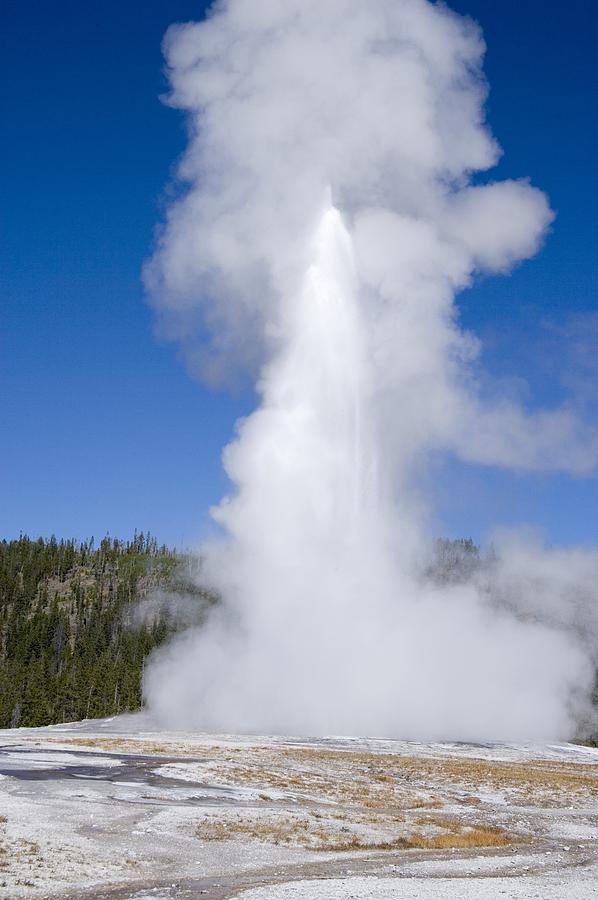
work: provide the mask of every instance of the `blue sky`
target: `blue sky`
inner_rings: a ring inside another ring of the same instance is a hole
[[[163,191],[185,138],[181,116],[158,101],[165,88],[159,42],[169,23],[201,17],[204,5],[186,0],[107,0],[102,4],[8,0],[1,54],[5,139],[0,149],[3,176],[0,305],[0,535],[127,536],[136,528],[150,531],[169,543],[189,545],[210,529],[207,511],[227,487],[219,457],[238,416],[249,409],[251,395],[214,394],[189,378],[173,347],[160,344],[153,335],[151,315],[144,302],[140,271],[163,207]],[[598,337],[596,231],[596,103],[595,52],[598,29],[590,0],[551,4],[537,0],[457,0],[452,8],[471,14],[482,24],[488,45],[489,121],[505,152],[495,177],[526,176],[548,193],[558,216],[543,252],[509,277],[483,281],[460,297],[463,324],[484,338],[484,365],[506,390],[533,404],[570,401],[595,420]],[[432,474],[438,502],[437,532],[482,538],[492,524],[530,523],[543,529],[554,543],[598,541],[598,485],[595,479],[518,475],[445,463]]]

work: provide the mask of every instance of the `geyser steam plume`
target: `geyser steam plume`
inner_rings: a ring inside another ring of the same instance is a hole
[[[145,277],[164,334],[181,342],[190,366],[211,380],[226,379],[239,365],[255,373],[260,402],[223,455],[235,491],[213,512],[226,537],[203,549],[206,575],[225,600],[204,629],[188,631],[155,657],[144,684],[150,710],[164,724],[206,728],[303,733],[357,733],[419,737],[545,738],[569,735],[588,708],[594,668],[596,556],[591,552],[552,553],[518,543],[486,574],[452,586],[433,584],[424,574],[426,501],[417,487],[430,454],[445,451],[479,464],[588,473],[597,462],[598,438],[565,409],[530,413],[505,400],[483,401],[471,368],[478,344],[458,327],[453,295],[479,272],[504,272],[535,253],[552,218],[545,196],[525,181],[473,183],[473,174],[490,168],[500,155],[483,117],[482,39],[476,24],[426,0],[221,0],[203,23],[172,26],[164,40],[172,89],[169,101],[189,114],[189,144],[178,172],[187,189],[172,204]]]

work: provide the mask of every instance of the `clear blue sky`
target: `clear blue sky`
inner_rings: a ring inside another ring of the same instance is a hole
[[[202,17],[204,4],[187,0],[104,0],[102,4],[40,0],[7,0],[1,44],[3,121],[0,265],[0,538],[26,533],[77,537],[131,534],[135,528],[152,531],[161,541],[189,545],[209,529],[207,509],[226,489],[219,456],[237,416],[249,409],[250,397],[213,394],[189,378],[171,346],[161,345],[154,337],[139,278],[171,169],[185,142],[180,115],[158,102],[165,87],[159,43],[168,23]],[[591,0],[552,3],[536,0],[457,0],[452,7],[471,14],[483,25],[488,45],[489,120],[506,153],[496,176],[529,176],[548,193],[559,216],[542,254],[509,278],[484,281],[461,297],[463,323],[485,338],[487,370],[531,403],[549,403],[572,397],[595,420],[598,379],[598,329],[596,231],[596,52],[598,28]],[[528,522],[544,528],[552,542],[598,541],[598,482],[594,479],[526,477],[446,463],[433,474],[439,499],[439,532],[482,538],[490,525]]]

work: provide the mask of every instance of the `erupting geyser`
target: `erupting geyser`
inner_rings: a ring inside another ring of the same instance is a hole
[[[144,684],[150,712],[165,724],[215,729],[310,733],[360,733],[409,737],[545,738],[569,735],[587,711],[594,670],[596,555],[590,552],[549,553],[533,546],[504,551],[491,572],[452,586],[434,584],[424,575],[426,500],[417,489],[428,454],[446,450],[467,461],[521,468],[589,472],[598,458],[598,438],[564,409],[529,413],[507,401],[484,405],[469,367],[478,345],[458,327],[453,295],[479,271],[503,271],[535,253],[552,216],[544,195],[524,181],[472,184],[472,173],[490,168],[500,154],[483,121],[482,39],[476,25],[427,0],[227,0],[217,3],[205,22],[172,27],[164,42],[172,86],[171,102],[190,114],[190,140],[179,172],[188,189],[172,206],[145,277],[165,334],[181,341],[190,365],[209,378],[221,378],[239,364],[256,373],[259,407],[239,425],[237,438],[224,452],[225,467],[236,489],[214,512],[225,537],[204,549],[205,575],[224,599],[203,629],[188,631],[154,658]]]

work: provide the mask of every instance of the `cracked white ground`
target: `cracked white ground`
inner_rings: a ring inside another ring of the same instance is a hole
[[[582,900],[598,895],[598,750],[575,746],[423,744],[377,740],[335,738],[312,740],[149,732],[142,716],[42,728],[0,732],[0,897],[213,898],[241,897],[245,900],[327,900],[413,898],[529,898]]]

